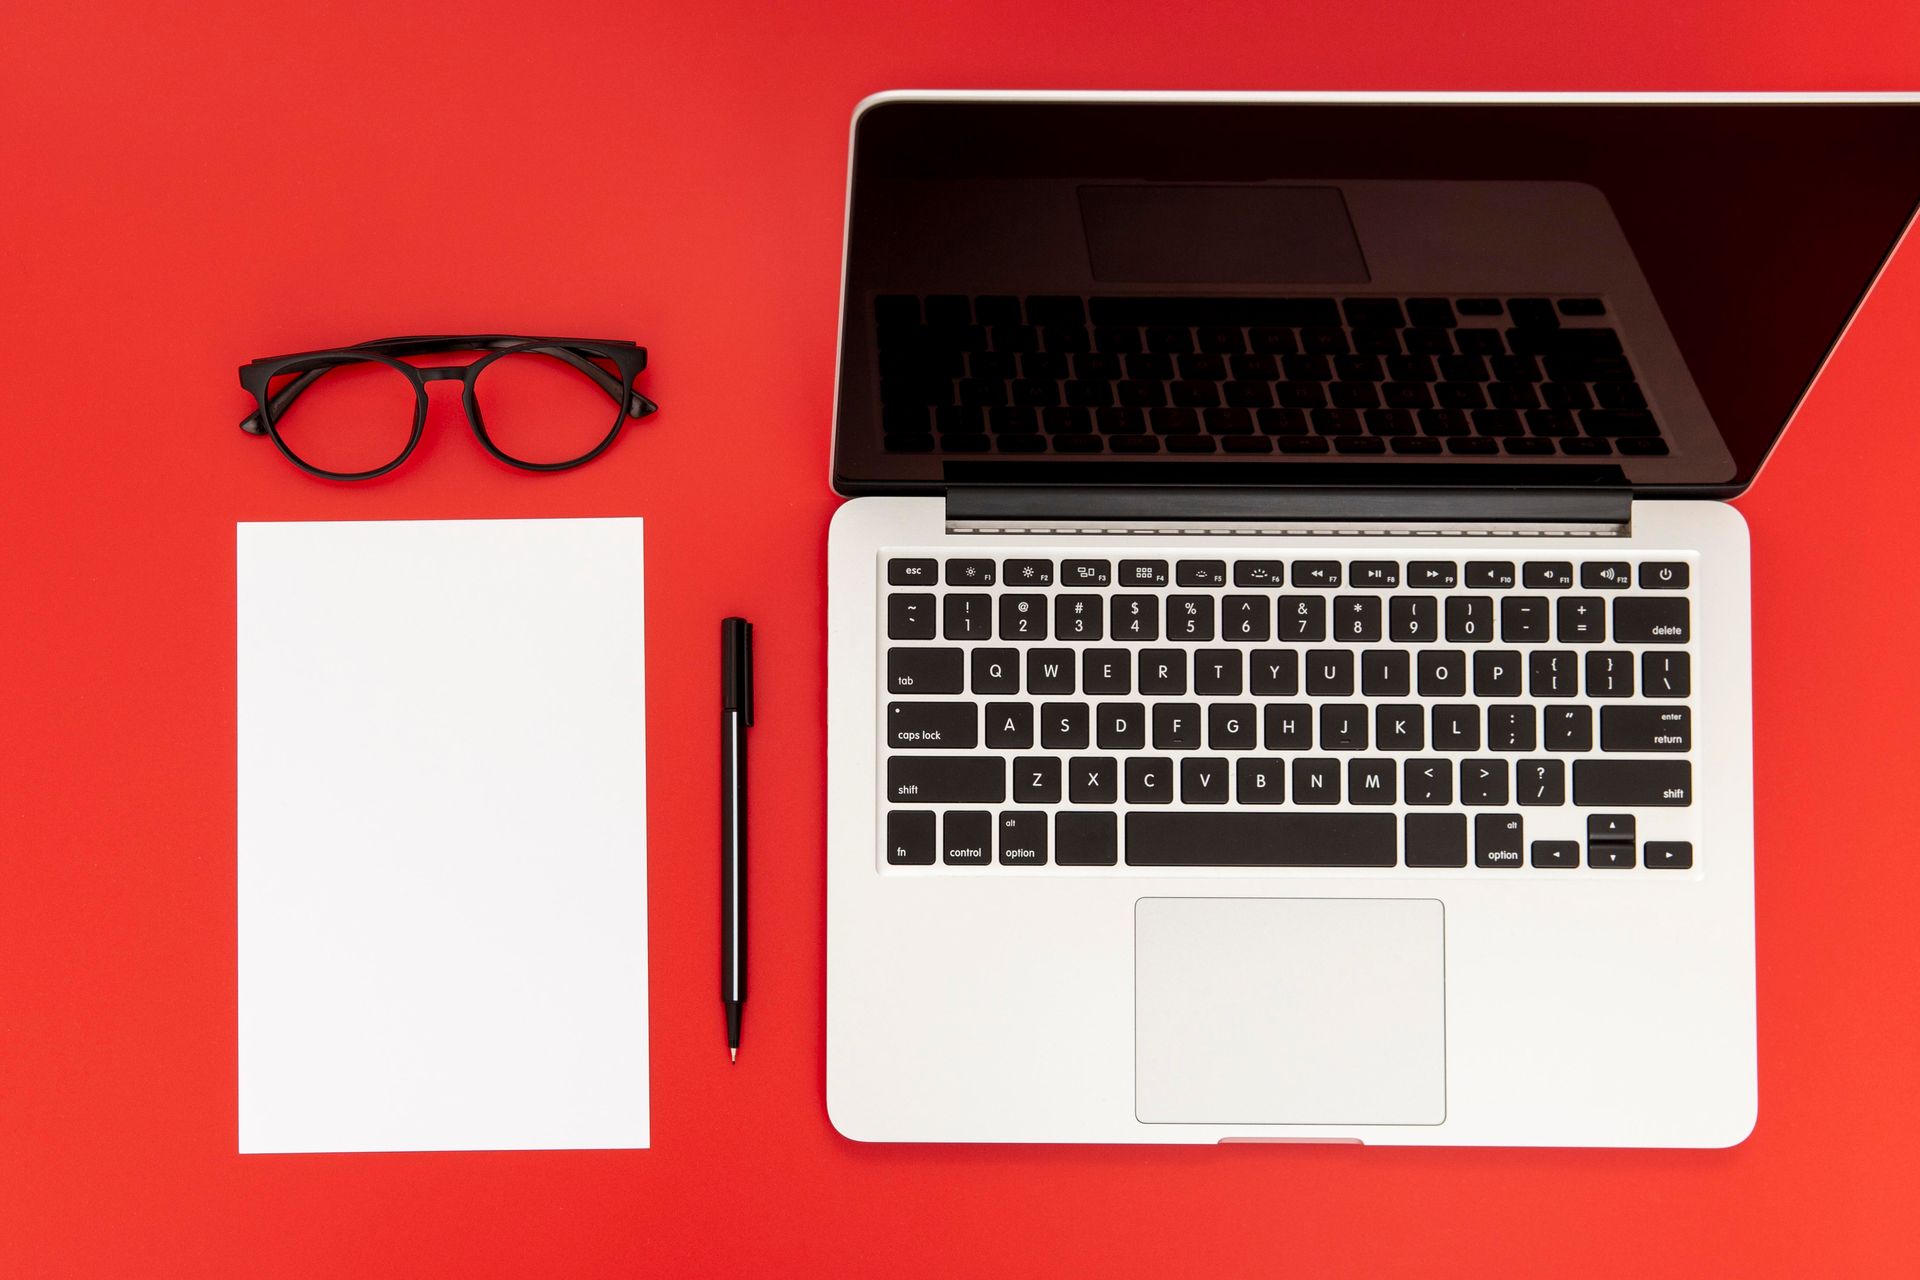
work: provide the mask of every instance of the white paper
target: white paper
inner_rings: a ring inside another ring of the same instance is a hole
[[[634,519],[239,524],[238,529],[239,1151],[266,1152],[646,1147],[649,1137],[642,521]]]

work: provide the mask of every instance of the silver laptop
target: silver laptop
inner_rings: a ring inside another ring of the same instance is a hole
[[[1757,1117],[1748,541],[1735,509],[1920,201],[1920,101],[1912,98],[894,93],[864,101],[854,119],[832,483],[847,498],[830,530],[828,1106],[837,1129],[861,1140],[1719,1146],[1741,1141]]]

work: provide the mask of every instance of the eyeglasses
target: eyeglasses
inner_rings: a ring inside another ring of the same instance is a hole
[[[626,341],[496,335],[393,337],[340,348],[253,360],[239,368],[240,382],[260,406],[238,425],[248,434],[268,436],[287,459],[310,475],[352,482],[384,475],[405,462],[420,441],[428,410],[427,382],[461,381],[466,418],[481,445],[499,461],[530,471],[564,471],[595,459],[612,444],[625,421],[651,415],[658,407],[632,388],[647,363],[647,349]],[[467,351],[487,353],[463,364],[414,365],[403,357]]]

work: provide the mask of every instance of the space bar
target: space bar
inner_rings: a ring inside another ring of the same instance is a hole
[[[1134,811],[1126,816],[1126,863],[1135,866],[1389,867],[1397,864],[1396,822],[1392,814],[1274,812]]]

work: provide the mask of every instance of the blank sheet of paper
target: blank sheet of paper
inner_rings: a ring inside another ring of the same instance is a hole
[[[238,665],[239,1151],[264,1152],[646,1147],[649,1135],[642,525],[635,519],[240,524],[237,529]]]

